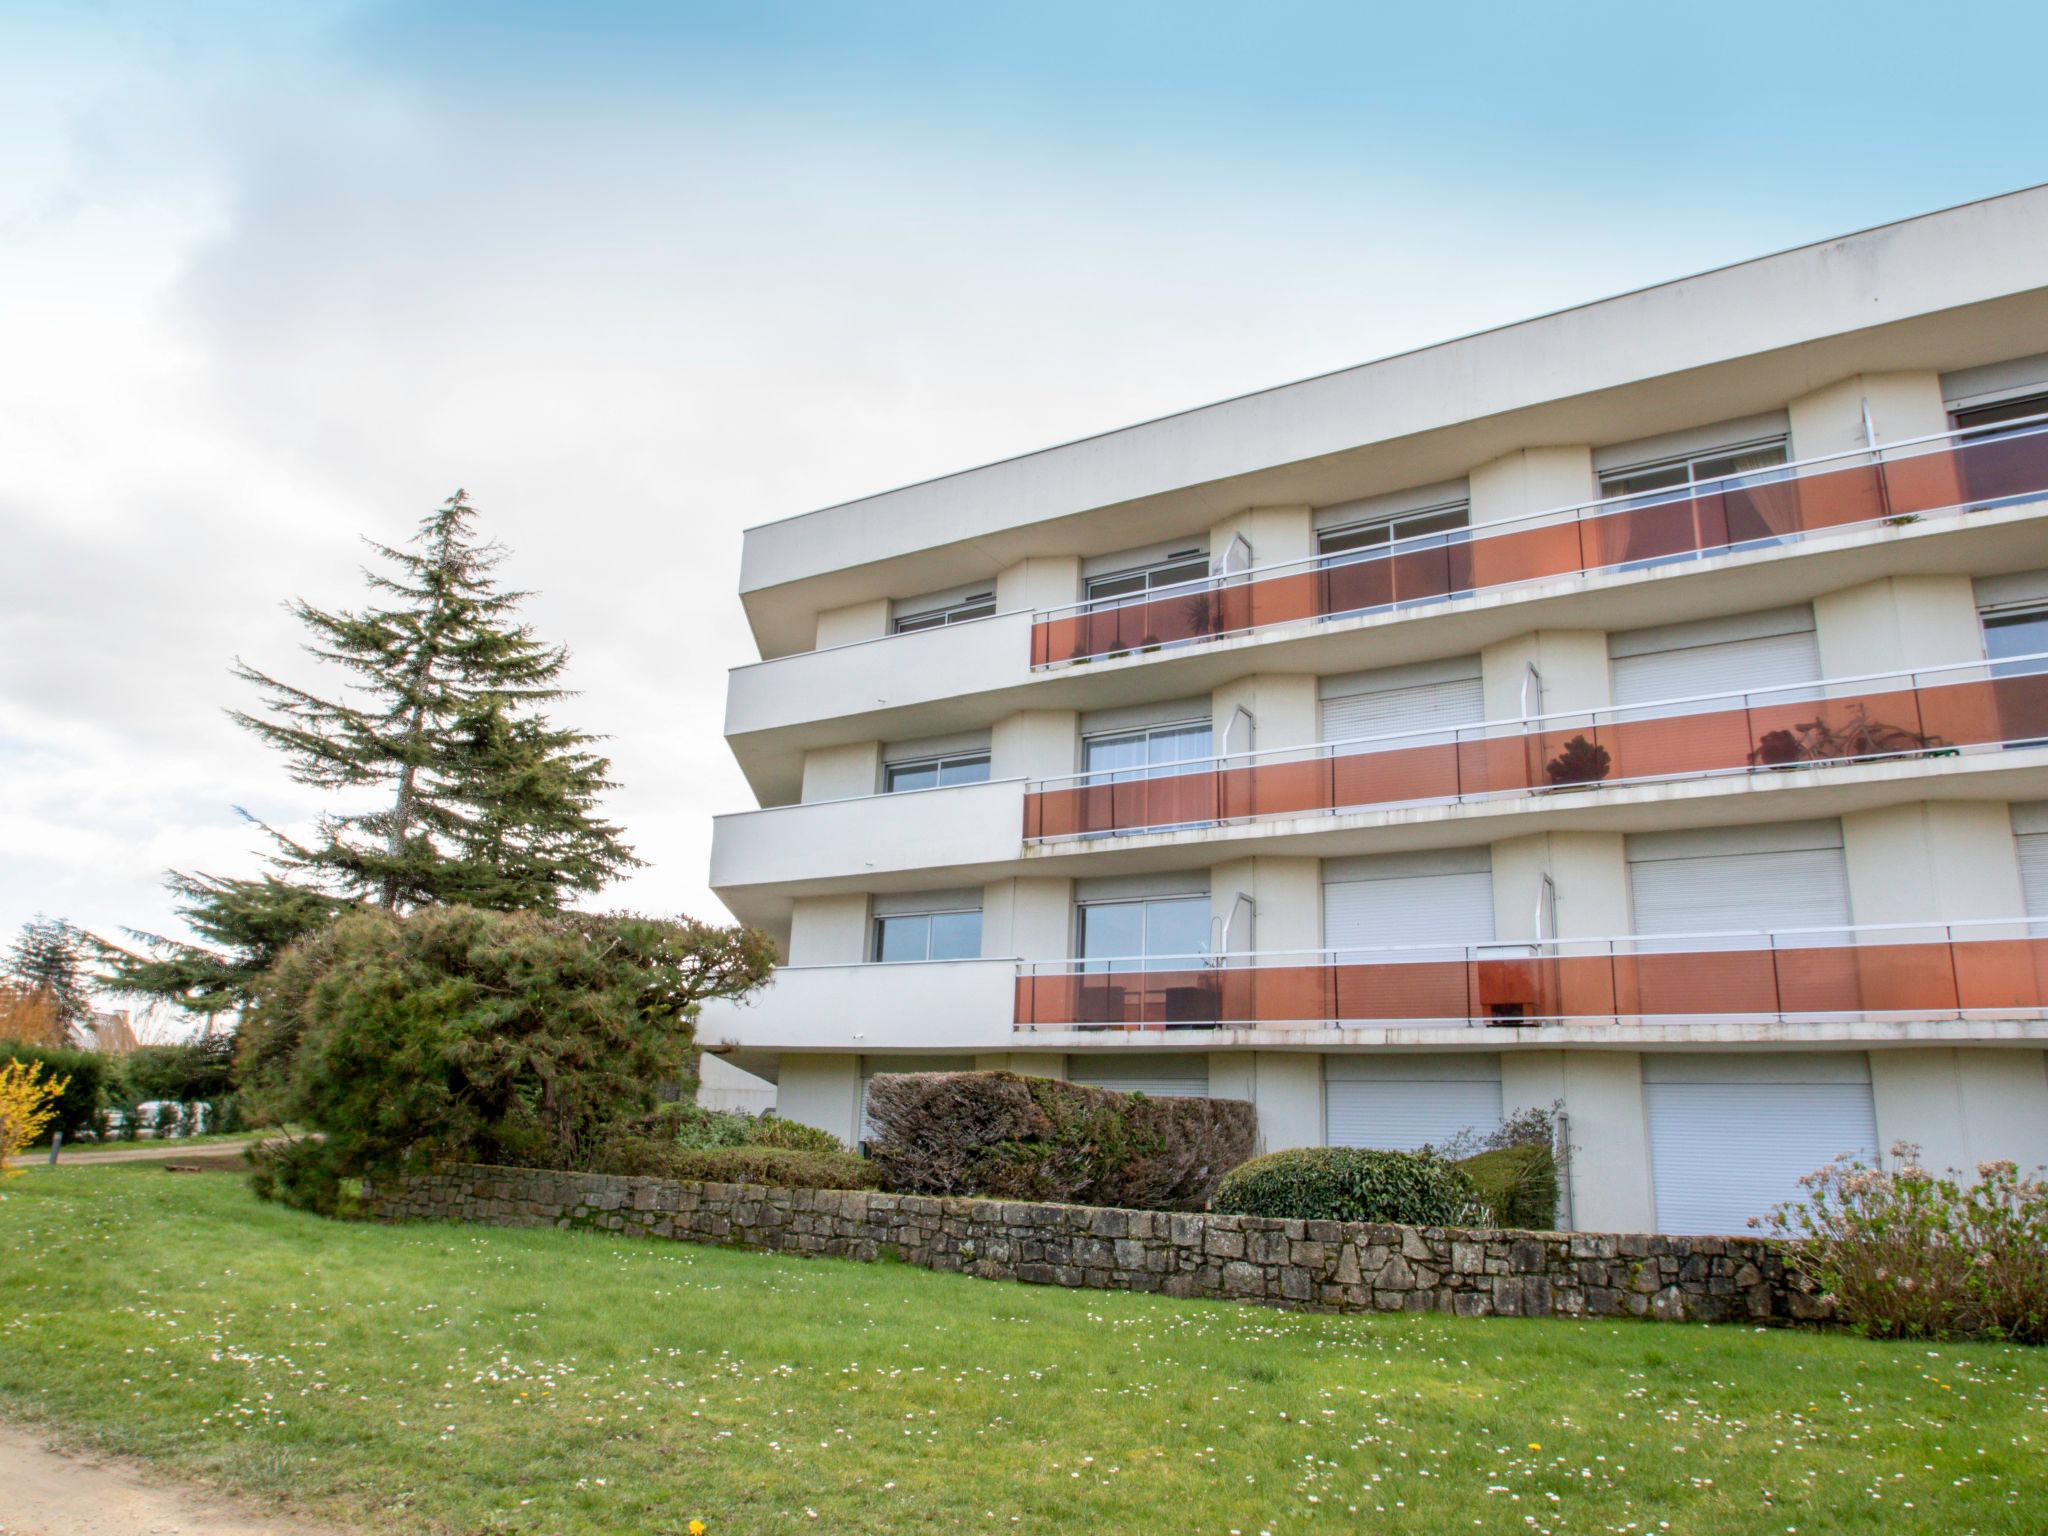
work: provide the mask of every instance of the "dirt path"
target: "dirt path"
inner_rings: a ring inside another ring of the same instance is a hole
[[[302,1523],[124,1462],[87,1453],[73,1454],[53,1450],[34,1432],[0,1424],[0,1536],[347,1536],[339,1529]]]
[[[238,1159],[243,1150],[263,1139],[259,1134],[243,1138],[185,1144],[175,1139],[129,1145],[59,1150],[59,1167],[84,1166],[106,1163],[192,1160],[222,1154]],[[14,1166],[25,1168],[48,1166],[48,1153],[46,1149],[17,1156],[12,1161]]]

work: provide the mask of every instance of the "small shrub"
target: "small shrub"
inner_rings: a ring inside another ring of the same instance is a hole
[[[1899,1142],[1891,1150],[1899,1165],[1889,1171],[1842,1158],[1800,1180],[1809,1195],[1780,1207],[1768,1221],[1777,1234],[1798,1240],[1786,1255],[1794,1271],[1832,1301],[1839,1319],[1869,1336],[1942,1338],[1981,1335],[2037,1344],[2048,1343],[2048,1182],[2020,1176],[2011,1161],[1981,1164],[1977,1182],[1966,1185],[1953,1176],[1936,1176],[1917,1164],[1918,1148]]]
[[[1218,1188],[1211,1208],[1220,1213],[1291,1219],[1315,1219],[1424,1226],[1457,1226],[1485,1220],[1486,1212],[1472,1179],[1460,1168],[1427,1151],[1411,1153],[1350,1148],[1297,1148],[1268,1154],[1229,1171]]]
[[[50,1073],[40,1064],[12,1060],[0,1065],[0,1181],[22,1171],[10,1166],[9,1160],[31,1146],[57,1116],[59,1103],[68,1084]]]
[[[616,1174],[652,1176],[680,1180],[759,1184],[773,1187],[860,1190],[879,1188],[878,1172],[866,1159],[842,1149],[823,1151],[759,1145],[694,1148],[648,1137],[624,1136],[609,1141],[597,1157],[598,1171]]]
[[[673,1140],[677,1146],[689,1149],[710,1149],[747,1145],[753,1117],[739,1112],[705,1110],[679,1104],[674,1115],[676,1126]]]
[[[360,1213],[361,1182],[347,1174],[338,1151],[323,1140],[308,1139],[295,1141],[277,1140],[247,1149],[245,1156],[252,1166],[251,1185],[257,1197],[329,1217],[352,1217]]]
[[[60,1130],[67,1141],[78,1141],[92,1135],[96,1115],[105,1103],[109,1059],[100,1053],[14,1041],[0,1042],[0,1063],[11,1061],[43,1067],[46,1077],[62,1077],[67,1083],[56,1105],[55,1117],[39,1133],[44,1136]]]
[[[1493,1226],[1544,1231],[1555,1225],[1559,1186],[1556,1161],[1548,1145],[1531,1143],[1489,1150],[1457,1161],[1456,1165],[1472,1182]]]
[[[887,1188],[909,1193],[958,1194],[1156,1209],[1200,1208],[1220,1176],[1251,1153],[1256,1131],[1255,1111],[1243,1101],[1124,1094],[1051,1079],[996,1072],[880,1074],[868,1086],[868,1113],[875,1130],[868,1151]]]
[[[806,1151],[841,1152],[847,1150],[837,1137],[822,1129],[776,1116],[752,1117],[747,1139],[748,1145]]]

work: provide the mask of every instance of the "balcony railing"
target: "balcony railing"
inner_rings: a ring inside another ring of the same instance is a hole
[[[1019,964],[1016,985],[1015,1024],[1024,1030],[1440,1026],[1515,1027],[1549,1023],[1818,1022],[1888,1019],[1936,1021],[2048,1017],[2048,919],[1452,946]]]
[[[1313,557],[1157,590],[1142,597],[1082,603],[1035,614],[1030,664],[1036,668],[1145,651],[1285,624],[1374,612],[1586,572],[1641,567],[1776,544],[1852,526],[1974,510],[1993,503],[2048,493],[2048,418],[2030,418],[1818,458],[1706,482],[1680,490],[1629,496],[1489,523],[1459,533],[1423,535],[1374,550]]]
[[[1023,800],[1026,841],[1098,836],[1425,803],[1457,803],[1514,795],[1561,795],[1593,787],[1959,754],[2048,741],[2048,653],[1642,704],[1204,759],[1160,769],[1111,771],[1031,783]]]

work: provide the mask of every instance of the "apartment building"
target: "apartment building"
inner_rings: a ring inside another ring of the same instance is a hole
[[[706,1011],[705,1047],[777,1087],[780,1112],[857,1141],[875,1072],[993,1066],[1154,1093],[1243,1097],[1257,1105],[1262,1145],[1417,1146],[1560,1104],[1572,1153],[1560,1223],[1607,1230],[1738,1231],[1833,1155],[1916,1142],[1934,1165],[2048,1159],[2048,193],[2039,188],[1805,247],[751,529],[740,584],[762,660],[732,672],[725,733],[760,806],[717,820],[711,883],[737,916],[776,935],[787,962],[757,999]]]

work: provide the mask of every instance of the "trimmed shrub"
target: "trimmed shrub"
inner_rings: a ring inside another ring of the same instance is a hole
[[[1780,1207],[1766,1224],[1779,1236],[1796,1240],[1786,1253],[1794,1272],[1834,1303],[1837,1317],[1859,1332],[1882,1338],[1939,1338],[1983,1336],[2034,1344],[2048,1343],[2048,1180],[2020,1176],[2012,1161],[1983,1163],[1973,1184],[1953,1174],[1939,1177],[1918,1164],[1919,1147],[1897,1142],[1892,1169],[1875,1168],[1845,1157],[1801,1179],[1807,1196]]]
[[[1199,1209],[1221,1175],[1251,1153],[1257,1128],[1253,1107],[1242,1101],[1151,1097],[1002,1072],[879,1074],[868,1084],[869,1156],[880,1172],[884,1187],[908,1193],[956,1194],[1154,1209]]]
[[[53,1132],[61,1131],[67,1142],[88,1138],[95,1129],[98,1114],[105,1103],[109,1058],[99,1053],[45,1045],[8,1041],[0,1043],[0,1061],[11,1060],[44,1067],[46,1077],[68,1078],[67,1087],[56,1103],[56,1114],[40,1134],[45,1140]]]
[[[704,1149],[746,1146],[764,1146],[830,1152],[846,1150],[840,1140],[824,1130],[773,1116],[758,1116],[736,1111],[714,1111],[687,1105],[668,1106],[645,1128],[645,1134],[656,1134],[653,1124],[672,1113],[675,1121],[674,1141],[683,1148]]]
[[[777,1116],[751,1117],[746,1144],[759,1147],[834,1153],[847,1151],[844,1145],[828,1131]]]
[[[1460,1160],[1455,1164],[1471,1180],[1494,1226],[1544,1231],[1555,1226],[1559,1188],[1557,1163],[1549,1147],[1540,1143],[1527,1143],[1490,1150]]]
[[[1275,1218],[1434,1226],[1462,1226],[1484,1221],[1486,1212],[1472,1179],[1458,1167],[1426,1151],[1410,1153],[1352,1148],[1294,1148],[1261,1156],[1227,1173],[1218,1188],[1211,1208],[1220,1213]]]
[[[857,1190],[877,1189],[881,1181],[873,1165],[856,1154],[837,1148],[829,1151],[758,1145],[694,1148],[646,1137],[628,1136],[611,1140],[596,1158],[597,1172],[655,1176],[680,1180],[759,1184],[773,1187]]]

